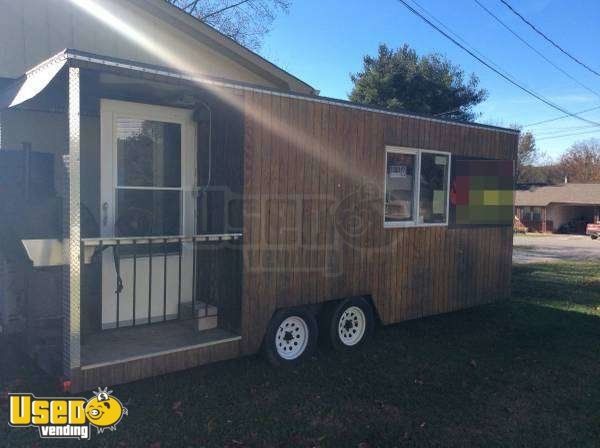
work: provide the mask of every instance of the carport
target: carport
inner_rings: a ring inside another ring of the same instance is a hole
[[[568,183],[556,186],[533,187],[527,190],[517,190],[515,198],[516,214],[529,231],[571,233],[581,234],[585,233],[587,224],[600,223],[600,184],[581,184]]]

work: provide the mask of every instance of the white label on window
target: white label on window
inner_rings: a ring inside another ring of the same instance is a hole
[[[447,158],[444,156],[436,156],[435,159],[435,164],[438,165],[446,165],[447,163]]]
[[[434,190],[433,195],[433,213],[436,214],[443,214],[445,211],[445,194],[443,190]]]
[[[389,167],[389,177],[394,178],[403,178],[407,176],[407,166],[405,165],[393,165]]]

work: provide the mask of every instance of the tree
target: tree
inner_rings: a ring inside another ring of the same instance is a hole
[[[569,182],[584,183],[600,183],[600,140],[596,139],[589,140],[575,143],[561,156],[559,164],[564,174],[567,178]]]
[[[472,108],[487,98],[487,91],[479,88],[479,78],[472,73],[467,80],[463,70],[438,53],[420,56],[406,44],[395,51],[381,44],[376,57],[366,55],[363,59],[363,71],[350,75],[354,86],[349,97],[351,101],[398,111],[407,111],[426,114],[437,114],[456,119],[471,120],[477,117]]]
[[[553,162],[546,153],[541,150],[537,145],[533,133],[529,132],[522,132],[519,137],[516,166],[516,182],[519,184],[544,184],[553,185],[563,182],[564,176],[561,166]],[[510,126],[515,129],[520,129],[519,124]]]
[[[561,183],[564,181],[564,175],[559,164],[545,163],[541,165],[532,165],[523,167],[520,178],[518,178],[517,183],[522,184],[538,184],[553,185]]]
[[[534,171],[533,167],[540,157],[540,150],[535,141],[535,138],[531,132],[520,133],[519,137],[516,167],[516,178],[518,183],[533,183],[536,181],[531,178]]]
[[[260,48],[263,36],[268,32],[277,12],[286,12],[292,0],[168,0],[169,2],[192,15],[248,48],[255,49]]]

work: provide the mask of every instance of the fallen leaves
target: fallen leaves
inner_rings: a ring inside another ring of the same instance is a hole
[[[172,411],[179,417],[183,417],[182,402],[183,401],[177,401],[173,403],[172,407]]]

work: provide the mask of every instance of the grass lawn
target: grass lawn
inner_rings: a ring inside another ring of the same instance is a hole
[[[296,370],[274,370],[256,356],[227,362],[114,388],[116,394],[130,410],[115,433],[93,434],[91,442],[72,442],[80,446],[133,447],[266,446],[341,446],[354,447],[397,446],[591,446],[600,447],[600,266],[588,263],[558,263],[514,267],[513,300],[378,329],[370,346],[352,355],[341,355],[325,350]],[[0,446],[44,446],[33,429],[10,429],[4,424],[0,426]],[[20,375],[24,378],[19,385],[4,386],[46,394],[54,391],[26,366],[21,366]],[[3,397],[0,415],[6,421],[6,401]]]

